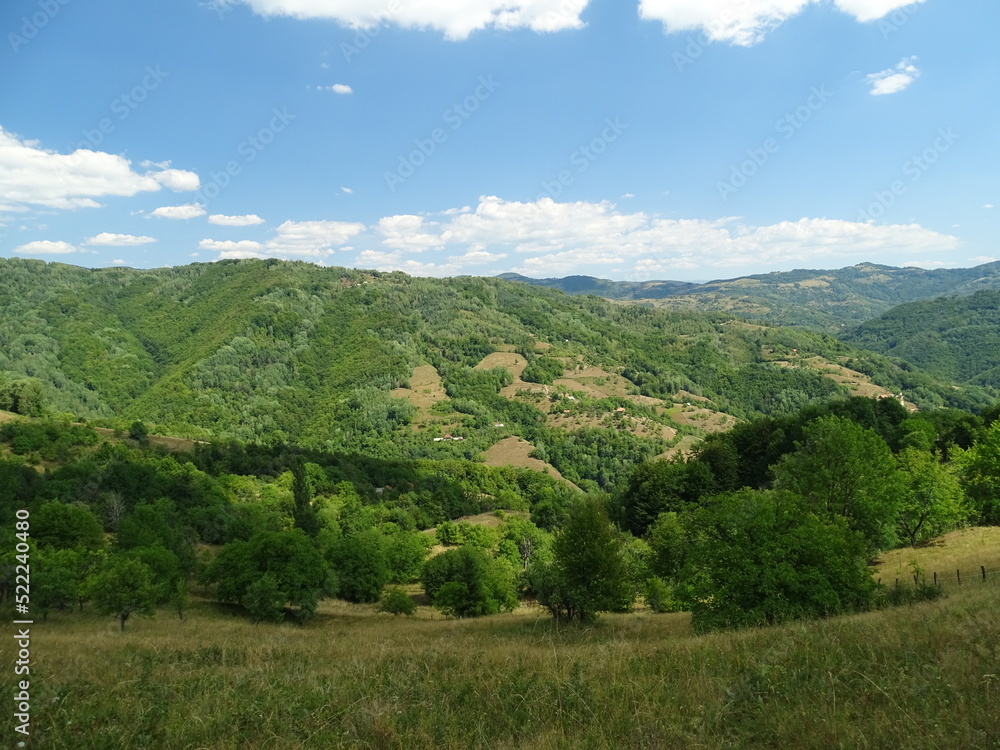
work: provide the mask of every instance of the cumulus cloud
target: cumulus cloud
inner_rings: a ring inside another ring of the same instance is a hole
[[[165,186],[177,190],[186,190],[198,185],[197,174],[180,170],[166,169],[157,164],[150,164],[151,169],[141,174],[132,169],[131,162],[119,155],[79,148],[68,155],[41,147],[38,141],[24,139],[0,127],[0,208],[23,211],[30,207],[43,207],[59,209],[92,208],[100,205],[96,199],[108,196],[131,196],[141,192],[156,192]]]
[[[90,246],[134,246],[152,243],[158,241],[154,238],[146,236],[137,236],[126,234],[119,234],[103,232],[93,237],[87,239],[83,244]]]
[[[346,84],[338,84],[340,83],[329,86],[317,86],[317,90],[334,92],[336,94],[345,95],[352,94],[353,90],[351,86]]]
[[[234,258],[259,258],[272,257],[286,259],[309,259],[315,262],[340,250],[354,237],[362,233],[366,228],[364,224],[353,222],[327,221],[328,220],[298,222],[288,220],[278,227],[273,238],[262,244],[250,241],[230,242],[226,241],[202,240],[199,248],[220,251],[219,259]]]
[[[390,23],[406,28],[432,28],[443,32],[447,38],[455,40],[465,39],[474,31],[490,27],[502,30],[526,28],[539,32],[549,32],[582,28],[581,12],[587,7],[589,0],[448,0],[396,0],[392,3],[376,2],[369,0],[229,0],[247,4],[257,13],[266,16],[289,16],[301,19],[331,19],[351,28],[371,28],[383,23]]]
[[[209,223],[224,226],[235,226],[239,227],[257,225],[264,223],[264,219],[255,214],[245,215],[233,215],[213,214],[208,217]]]
[[[920,74],[919,69],[913,64],[917,57],[909,57],[902,60],[894,67],[866,76],[866,82],[871,88],[870,94],[877,96],[897,93],[908,87]]]
[[[439,220],[409,214],[384,218],[374,227],[383,249],[362,251],[357,263],[385,270],[396,269],[416,273],[418,268],[434,276],[460,272],[469,265],[494,262],[509,254],[524,256],[513,270],[532,276],[591,272],[596,273],[625,268],[631,278],[650,278],[679,270],[775,268],[794,264],[837,265],[900,254],[909,257],[955,250],[959,240],[915,225],[882,225],[821,218],[806,218],[765,226],[748,225],[737,219],[663,219],[640,212],[623,213],[609,202],[558,203],[547,197],[528,203],[506,201],[487,195],[473,211],[441,215]],[[412,258],[421,253],[444,254],[442,258]]]
[[[14,248],[13,253],[17,255],[63,254],[79,252],[78,248],[71,244],[63,241],[54,241],[43,240],[30,242]]]
[[[179,220],[183,220],[200,217],[206,214],[206,212],[201,204],[183,204],[185,205],[167,206],[157,208],[151,212],[150,216],[153,217]]]
[[[759,42],[772,30],[786,20],[802,11],[806,6],[820,0],[640,0],[639,13],[643,19],[662,22],[667,33],[701,30],[708,39],[743,46],[751,46]],[[895,10],[924,0],[834,0],[834,4],[842,11],[851,15],[860,22],[876,20]]]

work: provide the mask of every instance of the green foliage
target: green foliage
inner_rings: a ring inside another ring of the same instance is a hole
[[[673,596],[670,587],[660,578],[654,576],[646,580],[644,595],[645,601],[650,610],[656,613],[662,613],[678,611],[678,605]]]
[[[149,434],[148,427],[140,420],[136,420],[129,426],[129,437],[140,443],[144,443],[148,442]]]
[[[378,601],[385,585],[392,576],[387,553],[387,545],[385,537],[377,530],[370,529],[343,538],[334,548],[331,555],[331,561],[340,581],[339,597],[349,601],[370,603]]]
[[[863,536],[849,529],[843,517],[819,515],[807,501],[789,492],[743,490],[718,496],[693,514],[692,521],[698,532],[685,575],[686,603],[692,609],[694,629],[701,631],[722,628],[768,625],[805,617],[827,616],[869,607],[876,587],[866,564],[867,552]]]
[[[127,619],[134,614],[153,617],[158,594],[158,590],[149,567],[133,557],[121,555],[108,555],[97,569],[84,583],[83,594],[100,614],[115,616],[119,620],[120,630],[124,631]]]
[[[257,624],[262,621],[279,622],[284,619],[284,605],[287,598],[285,594],[281,589],[276,578],[273,573],[268,572],[255,580],[248,586],[240,601],[240,602]]]
[[[431,546],[431,539],[429,535],[421,532],[401,530],[397,527],[393,527],[385,535],[385,542],[386,560],[389,572],[389,582],[403,584],[418,581],[424,561]]]
[[[909,542],[911,546],[954,530],[967,520],[969,512],[964,493],[953,468],[936,460],[930,453],[914,448],[905,448],[898,458],[900,466],[902,495],[897,518],[898,535]]]
[[[567,519],[554,541],[554,560],[550,566],[539,566],[534,583],[540,604],[548,608],[556,620],[592,622],[600,611],[615,611],[620,609],[630,587],[621,543],[617,537],[600,500],[593,498],[587,498],[571,506]]]
[[[958,455],[957,462],[961,469],[964,484],[975,515],[975,521],[981,525],[1000,524],[1000,421],[994,421],[986,431],[981,440],[965,452]]]
[[[842,417],[831,416],[818,419],[803,427],[804,439],[795,452],[785,455],[775,467],[776,487],[792,491],[806,498],[815,512],[847,518],[851,527],[863,535],[872,551],[894,547],[895,539],[895,525],[900,499],[900,479],[896,463],[888,446],[876,433]]]
[[[712,493],[716,488],[716,480],[708,464],[703,461],[686,461],[681,458],[668,460],[663,459],[643,464],[636,469],[620,499],[616,514],[623,528],[638,536],[642,536],[653,522],[663,513],[683,511],[697,503],[702,496]]]
[[[434,605],[451,616],[468,617],[486,615],[512,610],[517,604],[512,567],[505,560],[492,558],[480,549],[464,546],[446,552],[426,560],[421,575],[421,583]]]
[[[96,550],[104,546],[104,537],[101,523],[89,508],[83,505],[73,505],[57,502],[50,502],[42,505],[33,515],[31,521],[31,533],[40,548]]]
[[[82,553],[72,549],[56,549],[49,551],[38,549],[33,553],[31,568],[31,606],[41,612],[44,620],[52,609],[71,609],[79,597],[82,581],[83,562],[81,558]]]
[[[417,604],[405,591],[398,587],[390,586],[385,589],[379,605],[379,611],[397,615],[401,614],[411,616],[416,612]]]
[[[526,382],[540,383],[551,385],[555,379],[562,377],[566,366],[558,360],[548,357],[534,357],[529,363],[522,373],[521,378]]]
[[[217,584],[217,596],[220,601],[243,604],[252,586],[268,574],[273,577],[282,606],[287,604],[297,608],[300,621],[307,619],[313,614],[320,599],[329,593],[331,582],[328,566],[311,541],[300,529],[290,531],[270,532],[264,531],[256,533],[249,541],[235,541],[227,544],[201,575],[204,583]],[[269,601],[258,597],[268,593],[265,584],[258,585],[252,600],[267,612],[272,611],[263,606]]]
[[[6,378],[7,373],[0,372],[0,410],[8,411],[30,417],[39,417],[44,413],[45,399],[41,382],[34,378]]]

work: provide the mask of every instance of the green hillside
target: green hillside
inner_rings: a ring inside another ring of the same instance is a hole
[[[496,277],[510,281],[518,281],[538,286],[554,288],[572,295],[592,295],[617,300],[642,300],[657,299],[686,293],[696,290],[699,285],[691,282],[673,281],[651,281],[645,282],[615,281],[588,276],[577,275],[560,278],[535,279],[515,273],[504,273]]]
[[[984,290],[970,296],[941,298],[931,301],[915,302],[900,306],[843,334],[842,338],[850,343],[904,360],[938,377],[958,382],[994,386],[1000,385],[1000,291]]]
[[[568,480],[584,488],[619,482],[635,463],[660,454],[686,435],[701,435],[754,415],[790,411],[808,403],[850,393],[841,366],[922,407],[947,405],[973,409],[992,401],[991,391],[971,387],[960,389],[825,336],[801,330],[743,324],[728,315],[661,311],[489,278],[428,279],[275,261],[231,261],[157,270],[88,269],[17,259],[0,261],[0,409],[37,399],[50,410],[121,427],[141,419],[165,434],[275,443],[293,441],[307,447],[384,457],[473,459],[511,435],[524,439]]]

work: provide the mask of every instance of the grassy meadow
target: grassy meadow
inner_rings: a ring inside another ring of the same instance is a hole
[[[604,615],[595,627],[557,627],[541,609],[523,607],[514,613],[476,620],[448,620],[424,606],[413,619],[377,613],[373,607],[325,601],[309,625],[257,625],[197,596],[184,622],[162,609],[155,619],[133,618],[122,635],[114,620],[89,613],[56,614],[32,629],[32,748],[108,750],[230,748],[735,748],[1000,748],[1000,575],[947,587],[947,598],[906,607],[769,629],[693,637],[686,614]],[[916,559],[949,550],[1000,568],[1000,529],[972,529],[951,535],[936,545],[900,552]],[[10,712],[3,713],[3,737],[14,737]]]

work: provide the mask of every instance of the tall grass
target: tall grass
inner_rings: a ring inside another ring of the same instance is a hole
[[[238,748],[652,748],[1000,748],[1000,586],[989,583],[953,590],[947,599],[907,607],[778,628],[693,637],[687,615],[610,615],[591,628],[558,628],[538,609],[476,620],[443,620],[421,607],[421,617],[410,619],[375,613],[374,608],[326,602],[307,627],[254,625],[197,598],[186,621],[179,622],[163,610],[155,620],[135,619],[121,635],[114,621],[88,612],[54,616],[33,628],[33,733],[26,746],[45,749]],[[8,710],[0,721],[4,739],[14,737]]]

